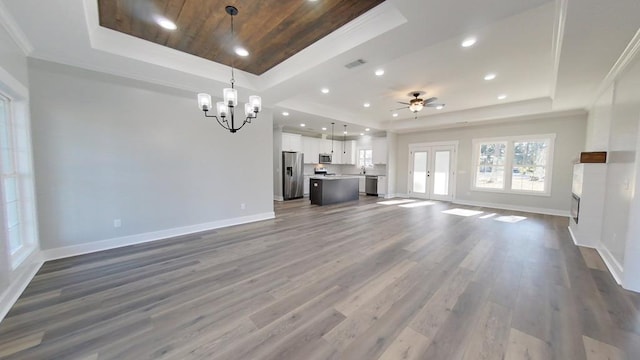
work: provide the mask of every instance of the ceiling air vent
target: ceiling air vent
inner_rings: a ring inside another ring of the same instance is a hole
[[[347,69],[351,69],[358,66],[362,65],[366,63],[366,61],[362,59],[358,59],[354,61],[345,65],[345,66]]]

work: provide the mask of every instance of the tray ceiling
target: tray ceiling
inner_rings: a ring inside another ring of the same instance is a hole
[[[384,0],[325,0],[321,1],[297,0],[226,1],[210,0],[148,0],[126,1],[98,0],[100,25],[114,30],[219,63],[234,67],[259,76],[382,2]],[[234,39],[230,33],[230,17],[225,11],[226,5],[232,5],[238,8],[239,14],[234,17]],[[155,22],[158,17],[165,18],[177,24],[177,29],[172,31],[164,29]],[[241,58],[234,53],[235,46],[241,46],[248,50],[251,55]]]

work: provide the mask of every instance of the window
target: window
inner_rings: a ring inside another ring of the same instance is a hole
[[[552,153],[555,134],[541,135],[492,139],[473,139],[474,157],[474,171],[473,188],[477,190],[550,195]]]
[[[373,149],[359,149],[358,152],[358,166],[361,167],[373,167],[372,150]]]
[[[11,99],[0,93],[0,201],[2,207],[0,211],[0,237],[5,239],[10,263],[14,269],[35,249],[35,209],[33,201],[27,199],[33,199],[33,180],[29,145],[28,120],[26,113],[26,102],[13,103]]]

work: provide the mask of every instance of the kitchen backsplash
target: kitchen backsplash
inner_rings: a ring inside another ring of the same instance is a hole
[[[327,169],[328,173],[334,173],[340,175],[351,175],[360,174],[362,169],[360,167],[353,165],[322,164],[322,167]],[[374,165],[374,167],[366,168],[366,175],[386,175],[386,165]],[[321,165],[308,164],[304,164],[304,175],[314,175],[314,168],[318,167]]]

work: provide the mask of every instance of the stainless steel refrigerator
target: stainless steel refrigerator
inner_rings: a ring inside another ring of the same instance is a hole
[[[283,151],[283,162],[282,160],[283,168],[283,196],[284,200],[294,199],[303,197],[304,186],[303,165],[303,154],[298,152],[293,152]]]

